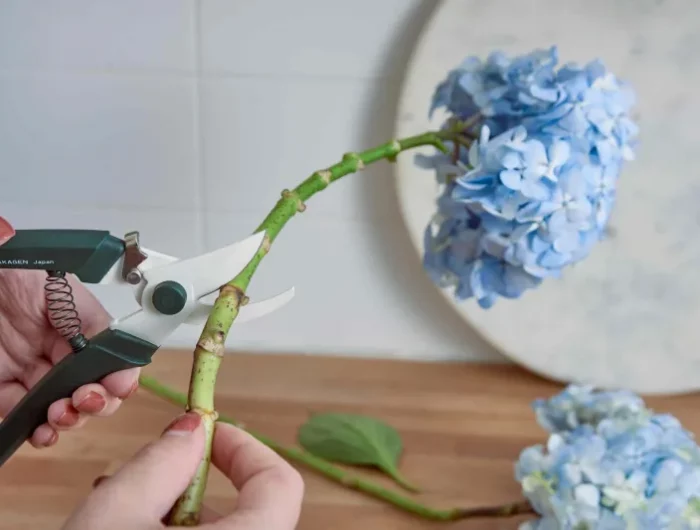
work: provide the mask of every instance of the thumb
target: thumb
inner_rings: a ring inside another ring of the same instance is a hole
[[[15,234],[15,230],[9,222],[2,217],[0,217],[0,245],[2,245],[12,238]]]
[[[113,475],[99,484],[87,499],[82,511],[90,521],[121,521],[125,524],[140,521],[150,524],[158,522],[165,517],[189,483],[196,470],[204,451],[204,431],[200,415],[192,411],[179,417],[166,428],[161,438],[145,447]],[[92,515],[97,515],[100,519],[93,519]]]

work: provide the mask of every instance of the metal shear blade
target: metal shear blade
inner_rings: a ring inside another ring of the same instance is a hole
[[[265,233],[257,233],[242,241],[193,258],[180,260],[171,256],[142,249],[149,257],[137,267],[143,276],[138,285],[134,285],[134,294],[141,309],[125,317],[115,320],[110,327],[136,335],[158,345],[182,323],[203,324],[212,308],[201,300],[215,292],[233,276],[239,273],[248,264],[258,251],[264,239]],[[185,299],[184,306],[175,314],[165,315],[154,306],[153,296],[158,288],[163,286],[165,282],[171,285],[178,285]],[[288,302],[294,296],[294,290],[290,289],[285,293],[264,301],[243,306],[241,311],[242,321],[255,319],[270,313]]]
[[[254,320],[267,315],[287,304],[295,296],[295,289],[292,287],[281,293],[266,299],[241,306],[239,314],[233,325]],[[219,284],[211,292],[200,297],[198,305],[182,324],[199,326],[204,325],[212,309],[218,294]],[[141,247],[140,250],[148,257],[137,267],[142,275],[151,270],[181,261],[180,258]],[[119,284],[125,284],[121,274],[123,259],[99,282],[104,285]],[[135,300],[141,305],[145,283],[142,281],[135,285],[131,285]],[[233,274],[234,268],[226,271],[227,276],[222,284],[229,280]],[[252,236],[254,242],[259,237],[265,237],[257,235]],[[226,267],[219,263],[214,270],[222,266],[225,271]],[[220,249],[214,252],[224,250]]]
[[[239,312],[234,324],[248,322],[269,314],[287,304],[295,296],[295,289],[293,287],[281,293],[258,302],[246,304],[240,307]],[[203,325],[206,321],[213,308],[215,301],[218,296],[216,293],[208,296],[201,299],[196,307],[185,322],[185,324],[196,325]]]

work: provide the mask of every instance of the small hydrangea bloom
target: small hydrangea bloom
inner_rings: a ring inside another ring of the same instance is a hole
[[[539,518],[522,524],[520,530],[558,529],[563,530],[688,530],[700,528],[700,450],[693,437],[673,415],[653,413],[636,394],[624,391],[599,391],[587,386],[571,385],[561,393],[547,400],[536,400],[533,405],[539,424],[550,433],[546,446],[536,445],[523,450],[515,468],[515,477]]]
[[[586,258],[607,231],[607,224],[615,204],[617,184],[624,163],[633,159],[638,131],[629,114],[636,100],[632,91],[597,60],[581,67],[569,63],[557,69],[558,53],[555,47],[511,58],[500,52],[491,53],[485,60],[470,56],[437,86],[429,112],[442,108],[450,114],[446,125],[479,117],[479,136],[468,149],[447,142],[458,156],[442,155],[422,159],[422,166],[433,168],[441,188],[436,215],[425,233],[424,267],[440,287],[453,287],[456,299],[475,298],[482,307],[491,307],[498,298],[517,298],[546,278],[560,277],[565,268]]]

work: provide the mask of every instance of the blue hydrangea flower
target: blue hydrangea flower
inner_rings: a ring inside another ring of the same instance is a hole
[[[437,86],[431,107],[431,114],[436,108],[444,107],[451,113],[463,119],[470,117],[476,109],[484,116],[498,117],[521,116],[541,110],[546,110],[562,97],[562,91],[554,84],[554,68],[558,60],[557,47],[553,47],[548,50],[536,50],[532,53],[511,59],[501,52],[495,51],[484,61],[476,57],[469,57],[457,68],[448,74],[447,79]]]
[[[524,494],[540,517],[521,525],[521,530],[537,530],[548,529],[575,530],[588,529],[687,530],[700,528],[700,450],[693,437],[673,415],[653,413],[638,396],[626,391],[599,391],[587,386],[571,385],[559,394],[547,400],[536,400],[533,405],[538,421],[550,434],[546,446],[536,445],[523,450],[515,467],[515,476]]]
[[[453,200],[448,195],[443,195],[438,202],[439,208],[436,216],[439,220],[427,227],[424,236],[424,245],[428,250],[424,255],[424,266],[432,280],[441,287],[453,287],[457,298],[461,300],[475,298],[482,308],[490,308],[499,296],[507,298],[518,298],[524,290],[534,287],[540,280],[508,262],[483,250],[490,244],[486,229],[487,223],[464,205]]]
[[[424,266],[431,278],[442,287],[453,287],[456,299],[475,298],[482,307],[491,307],[498,298],[519,298],[526,290],[537,287],[545,278],[560,277],[565,268],[586,258],[606,233],[624,163],[633,159],[638,131],[629,114],[635,102],[634,93],[596,60],[580,67],[570,63],[557,69],[558,55],[556,46],[511,58],[500,52],[492,52],[485,61],[470,56],[437,86],[429,112],[443,107],[449,115],[443,129],[478,117],[479,134],[467,150],[462,144],[474,133],[470,128],[460,142],[446,142],[456,155],[441,155],[422,159],[421,164],[434,170],[441,188],[436,215],[425,233]]]

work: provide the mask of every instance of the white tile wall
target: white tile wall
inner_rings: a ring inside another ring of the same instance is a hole
[[[145,246],[184,257],[247,236],[264,217],[285,187],[292,187],[314,170],[335,162],[345,151],[365,148],[390,138],[401,77],[412,43],[436,0],[149,0],[62,0],[5,0],[0,3],[0,212],[18,227],[82,227],[108,229],[119,235],[138,228]],[[383,163],[338,183],[310,201],[306,212],[288,223],[250,286],[252,298],[271,295],[294,284],[298,293],[291,305],[264,319],[237,326],[229,341],[231,348],[424,359],[502,359],[446,307],[423,274],[401,222],[393,190],[391,167]],[[114,315],[134,308],[128,293],[104,287],[93,288]],[[200,330],[183,327],[168,341],[170,346],[192,347]]]

